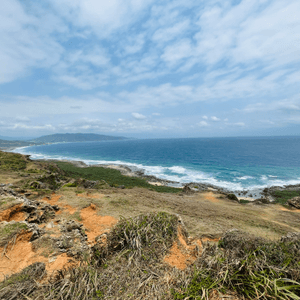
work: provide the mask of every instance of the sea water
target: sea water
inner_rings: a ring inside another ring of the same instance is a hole
[[[262,138],[197,138],[175,139],[150,139],[71,143],[61,143],[20,148],[16,149],[15,152],[31,155],[31,159],[62,159],[83,161],[87,164],[117,164],[130,166],[144,170],[145,174],[168,180],[175,181],[181,184],[192,182],[211,184],[233,191],[244,190],[255,190],[270,186],[280,186],[300,183],[300,137],[267,137]]]

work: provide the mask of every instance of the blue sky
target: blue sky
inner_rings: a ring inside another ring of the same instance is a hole
[[[112,0],[108,1],[96,0],[0,0],[0,136],[37,136],[63,132],[86,132],[147,138],[158,137],[189,137],[271,135],[300,135],[300,0],[230,0],[192,1]]]

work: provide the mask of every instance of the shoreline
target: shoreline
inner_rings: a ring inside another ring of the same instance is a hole
[[[270,194],[271,191],[275,191],[292,190],[295,188],[300,188],[300,182],[297,184],[288,184],[280,186],[276,185],[270,186],[266,186],[259,188],[248,189],[246,188],[242,190],[230,190],[226,188],[219,186],[207,183],[197,182],[192,182],[182,183],[165,179],[160,178],[153,175],[149,175],[145,174],[145,170],[136,166],[109,163],[105,164],[87,164],[82,161],[71,160],[65,159],[48,159],[33,159],[39,161],[61,161],[71,163],[76,166],[85,168],[90,167],[101,167],[106,168],[115,169],[120,171],[122,175],[132,177],[136,177],[144,179],[150,184],[158,186],[166,186],[185,189],[185,187],[195,192],[204,191],[208,191],[217,192],[225,194],[234,194],[238,200],[246,200],[252,202],[262,200],[267,200],[272,203],[274,200]],[[26,146],[22,147],[11,147],[4,149],[0,149],[2,151],[16,153],[18,153],[12,150],[27,148],[31,146]],[[29,157],[32,155],[28,154],[19,153],[19,154],[25,155]]]

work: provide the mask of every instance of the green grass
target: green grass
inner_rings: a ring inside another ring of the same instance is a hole
[[[25,230],[28,228],[26,224],[22,223],[12,223],[14,224],[9,223],[6,225],[4,225],[0,227],[0,247],[2,247],[6,244],[17,234],[23,230]]]
[[[4,152],[0,151],[0,170],[8,170],[17,171],[24,170],[26,167],[27,163],[23,156],[19,154]]]
[[[300,278],[299,251],[300,241],[288,242],[283,242],[279,241],[273,242],[266,241],[234,230],[219,242],[219,248],[214,245],[205,247],[202,255],[198,260],[195,265],[194,271],[188,283],[181,287],[181,289],[173,291],[174,299],[207,299],[213,290],[223,293],[230,291],[235,291],[238,295],[242,295],[247,299],[300,299]]]
[[[81,168],[77,167],[70,163],[60,162],[56,162],[59,168],[65,171],[66,175],[73,178],[82,178],[95,181],[98,180],[103,180],[107,182],[111,187],[125,186],[125,188],[141,187],[150,189],[158,192],[173,193],[177,193],[181,191],[181,189],[177,188],[162,186],[155,186],[150,184],[145,180],[141,178],[135,177],[131,177],[122,175],[120,171],[112,169],[100,167],[95,167]]]
[[[77,187],[77,185],[74,181],[74,183],[68,183],[63,186],[64,187]]]
[[[238,201],[242,204],[247,204],[251,202],[251,201],[243,199],[241,199]]]
[[[292,197],[300,196],[300,191],[276,191],[272,193],[272,195],[275,199],[275,202],[281,204],[285,205],[289,199],[294,198]]]

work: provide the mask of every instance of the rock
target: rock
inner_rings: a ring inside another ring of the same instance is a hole
[[[47,222],[47,220],[55,217],[55,212],[51,205],[46,205],[38,209],[36,206],[36,209],[30,212],[29,216],[26,219],[27,222],[32,223],[36,223],[38,224]]]
[[[298,232],[294,232],[290,233],[286,234],[288,235],[282,236],[280,241],[283,242],[299,242],[300,240],[300,233]]]
[[[57,205],[52,205],[51,207],[56,211],[60,210],[59,206]]]
[[[65,228],[67,232],[68,232],[72,231],[76,229],[80,230],[82,226],[83,225],[72,220],[67,222],[64,225]]]
[[[228,194],[227,197],[229,200],[238,201],[239,201],[236,195],[234,194]]]
[[[51,257],[53,258],[49,258],[48,262],[49,260],[49,263],[56,262],[54,261],[58,258],[56,257]]]
[[[39,181],[35,181],[31,183],[30,186],[31,187],[35,189],[46,189],[47,187],[48,186],[44,183]]]
[[[183,192],[186,194],[193,194],[194,193],[192,189],[187,185],[186,184],[183,188]]]
[[[99,181],[93,181],[87,180],[82,183],[83,187],[89,189],[94,188],[98,183],[99,185]]]
[[[289,205],[298,209],[300,209],[300,197],[298,196],[296,197],[295,197],[291,199],[290,198],[287,202]]]

